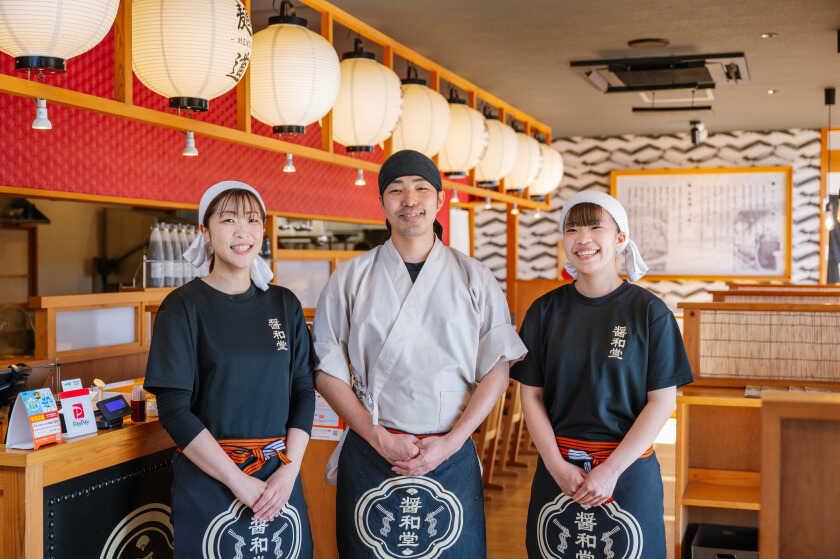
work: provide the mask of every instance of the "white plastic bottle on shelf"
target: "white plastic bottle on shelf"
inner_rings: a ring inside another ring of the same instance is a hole
[[[164,224],[162,228],[162,237],[163,241],[165,266],[164,281],[164,285],[167,287],[171,287],[175,285],[174,258],[174,253],[171,233],[169,224]]]
[[[170,233],[173,251],[173,286],[179,286],[184,284],[184,268],[182,264],[182,259],[181,255],[183,251],[181,247],[181,243],[179,231],[180,226],[174,223],[171,227]]]
[[[163,287],[165,274],[164,265],[165,258],[161,231],[158,223],[152,225],[149,241],[148,259],[151,260],[149,267],[149,275],[147,279],[147,287]]]
[[[212,250],[210,258],[206,259],[204,263],[198,268],[198,277],[202,278],[207,276],[210,272],[210,266],[212,259]],[[196,236],[202,235],[200,229],[196,228]]]
[[[191,225],[187,230],[187,240],[191,246],[197,235],[195,226]],[[191,276],[193,278],[201,277],[199,274],[199,269],[192,265],[191,261],[189,264]]]
[[[180,246],[179,252],[176,254],[182,270],[182,284],[185,284],[193,279],[192,265],[184,258],[183,254],[188,248],[190,244],[186,233],[187,231],[187,225],[179,226],[178,233],[178,238]]]

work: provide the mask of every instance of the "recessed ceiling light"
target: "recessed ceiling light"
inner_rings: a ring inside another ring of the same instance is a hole
[[[761,33],[760,37],[763,39],[770,39],[774,38],[778,36],[778,32],[763,32],[765,33]]]
[[[767,90],[767,94],[770,95],[774,95],[778,93],[780,91],[777,89],[772,89],[772,88]]]
[[[638,39],[631,40],[626,44],[631,48],[663,48],[669,46],[670,44],[669,40],[662,38],[640,38]]]

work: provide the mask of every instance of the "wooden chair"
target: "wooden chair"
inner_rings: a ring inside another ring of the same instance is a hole
[[[518,382],[512,381],[507,391],[503,419],[501,447],[497,466],[499,475],[514,476],[519,473],[514,468],[526,468],[530,465],[520,459],[522,438],[526,431],[521,399],[520,386]]]
[[[500,442],[503,411],[506,398],[504,393],[496,403],[488,416],[473,437],[483,471],[483,484],[486,489],[499,490],[505,487],[494,482],[496,471],[496,460]]]

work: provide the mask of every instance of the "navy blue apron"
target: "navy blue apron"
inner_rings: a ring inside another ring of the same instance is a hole
[[[425,476],[415,477],[399,476],[391,470],[392,466],[358,435],[349,430],[340,455],[338,466],[336,528],[339,556],[343,559],[414,559],[461,558],[480,559],[486,557],[485,524],[482,484],[479,463],[472,440],[468,440],[453,456]]]
[[[612,499],[600,506],[584,508],[563,493],[540,459],[533,481],[527,522],[526,543],[529,558],[554,559],[665,559],[666,555],[662,483],[660,469],[655,453],[651,452],[633,463],[618,479]],[[589,472],[594,462],[589,449],[561,449],[564,458],[569,462]]]
[[[174,533],[174,559],[252,559],[258,557],[265,559],[312,559],[312,543],[307,511],[299,475],[288,502],[274,521],[253,521],[253,512],[234,496],[226,486],[207,475],[182,454],[178,453],[173,463],[172,504],[172,517]],[[281,464],[280,459],[273,455],[258,471],[250,475],[265,481]]]

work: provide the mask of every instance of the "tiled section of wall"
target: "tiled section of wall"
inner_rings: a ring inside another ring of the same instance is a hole
[[[652,136],[631,135],[603,138],[576,137],[556,140],[553,145],[564,156],[565,174],[561,187],[552,198],[552,211],[535,218],[531,212],[520,217],[519,259],[518,274],[519,279],[556,278],[556,246],[559,239],[557,222],[563,202],[575,192],[592,188],[608,192],[610,171],[621,169],[683,168],[762,166],[792,166],[794,182],[793,215],[793,282],[817,282],[819,266],[819,197],[820,135],[818,130],[791,130],[760,132],[729,132],[710,135],[706,142],[693,147],[687,134]],[[499,210],[484,210],[476,215],[476,255],[494,271],[499,280],[504,282],[504,214]],[[686,282],[641,282],[674,306],[681,300],[709,300],[707,290],[722,288],[720,283],[690,281]]]

